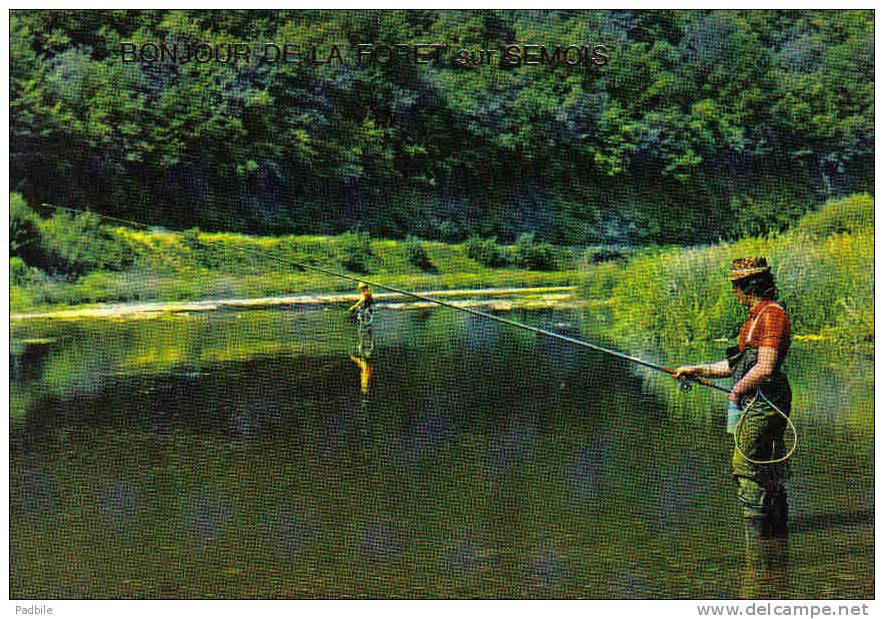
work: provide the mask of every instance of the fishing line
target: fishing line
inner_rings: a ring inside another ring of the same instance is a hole
[[[304,270],[309,270],[359,283],[363,282],[373,287],[434,304],[476,316],[605,354],[671,375],[675,374],[675,370],[624,353],[558,333],[459,305],[429,296],[373,281],[361,276],[353,276],[322,267],[284,258],[259,249],[246,249],[234,246],[230,248],[248,255],[260,254],[284,264]],[[781,462],[791,457],[797,447],[797,431],[789,417],[759,392],[757,393],[783,416],[791,427],[795,437],[792,448],[783,458],[767,461],[756,461],[747,457],[738,445],[739,430],[746,415],[758,396],[750,404],[741,416],[734,434],[735,445],[740,454],[750,462],[757,464],[772,464]],[[148,229],[153,226],[136,221],[73,208],[51,205],[45,203],[41,206],[77,213],[91,213],[102,218]],[[692,376],[679,379],[681,391],[690,391],[694,383],[729,394],[731,390],[697,377]],[[180,234],[182,230],[163,228],[168,231]]]
[[[740,417],[734,429],[734,444],[736,449],[744,459],[751,463],[759,465],[770,465],[780,463],[785,461],[792,457],[796,450],[798,445],[798,436],[797,429],[787,413],[786,414],[762,393],[761,389],[758,389],[755,395],[746,407]],[[783,457],[767,460],[756,460],[747,456],[740,446],[739,441],[741,430],[749,412],[760,397],[763,400],[785,419],[793,434],[793,445]]]

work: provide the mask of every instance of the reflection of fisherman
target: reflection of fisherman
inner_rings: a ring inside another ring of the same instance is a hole
[[[730,277],[737,301],[748,309],[748,317],[740,329],[738,346],[728,350],[728,359],[714,364],[682,367],[675,370],[675,377],[698,376],[715,378],[733,376],[736,381],[730,394],[730,401],[744,410],[743,419],[737,428],[739,449],[733,451],[733,473],[738,485],[737,495],[742,505],[750,561],[754,563],[773,559],[757,552],[765,539],[786,537],[788,513],[785,485],[786,463],[758,464],[748,460],[762,461],[775,460],[785,455],[784,431],[787,421],[775,408],[788,415],[791,409],[791,389],[781,367],[791,342],[790,321],[784,309],[775,302],[778,293],[766,258],[747,258],[733,260]]]
[[[355,304],[348,308],[348,312],[352,314],[355,312],[357,315],[362,312],[370,311],[375,303],[374,299],[371,293],[370,287],[364,282],[359,282],[357,289],[359,293],[359,298]]]
[[[370,383],[373,370],[370,362],[366,358],[354,355],[350,355],[350,360],[354,362],[360,369],[360,389],[364,400],[366,399],[369,393]]]

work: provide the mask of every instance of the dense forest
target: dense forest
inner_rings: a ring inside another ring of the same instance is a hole
[[[870,11],[215,11],[12,11],[10,19],[10,115],[11,185],[34,208],[43,203],[82,208],[168,227],[256,233],[337,233],[357,228],[378,236],[459,241],[476,234],[510,242],[526,231],[553,243],[698,243],[786,229],[812,206],[830,198],[873,189],[874,12]],[[290,41],[324,50],[334,43],[349,51],[359,44],[435,42],[468,49],[501,48],[509,44],[605,45],[608,61],[604,66],[553,63],[530,66],[388,63],[317,65],[310,63],[122,62],[122,43],[260,44]]]

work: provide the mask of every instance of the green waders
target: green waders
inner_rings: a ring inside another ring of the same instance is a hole
[[[766,581],[777,573],[781,575],[787,553],[785,542],[787,536],[788,508],[785,483],[788,473],[787,461],[771,464],[756,464],[749,460],[766,461],[781,458],[786,452],[784,433],[787,421],[771,404],[787,415],[791,409],[791,389],[785,376],[777,367],[772,375],[754,392],[744,395],[737,404],[745,411],[736,431],[736,439],[740,449],[733,449],[733,473],[744,518],[748,569],[751,575],[744,584],[749,584],[746,597],[767,597]],[[748,347],[742,352],[732,348],[728,352],[728,359],[736,382],[741,379],[757,364],[758,350]]]

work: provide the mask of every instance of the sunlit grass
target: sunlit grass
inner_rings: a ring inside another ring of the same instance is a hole
[[[176,301],[229,298],[243,298],[353,291],[355,282],[300,267],[305,264],[410,290],[575,285],[581,278],[575,264],[563,253],[560,259],[562,270],[534,271],[512,268],[491,269],[469,258],[463,245],[422,241],[432,268],[424,270],[409,261],[403,241],[373,238],[367,273],[349,272],[344,265],[346,249],[343,237],[305,236],[258,237],[231,233],[210,233],[193,230],[182,233],[137,230],[121,227],[112,229],[112,234],[132,255],[132,267],[123,271],[93,271],[73,280],[49,278],[23,286],[13,285],[11,291],[11,310],[20,312],[112,302]]]
[[[771,263],[783,304],[788,308],[794,332],[800,334],[824,334],[843,341],[872,341],[874,333],[874,269],[873,200],[867,196],[854,196],[829,203],[806,217],[787,233],[692,249],[676,247],[648,250],[640,253],[627,263],[609,263],[588,267],[580,290],[585,297],[609,300],[613,310],[613,329],[619,337],[647,339],[659,344],[734,337],[745,313],[733,298],[727,275],[731,259],[743,256],[766,256]]]

